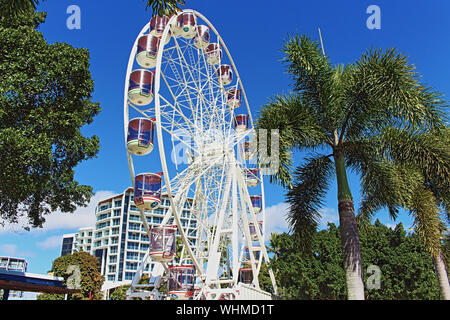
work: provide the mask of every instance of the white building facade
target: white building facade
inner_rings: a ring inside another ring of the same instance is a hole
[[[96,220],[95,226],[79,229],[79,232],[73,235],[63,235],[68,238],[73,237],[73,251],[85,251],[97,257],[100,262],[100,272],[105,278],[105,287],[110,288],[131,282],[144,256],[149,251],[149,239],[143,224],[139,210],[134,204],[133,189],[129,188],[123,193],[99,202],[95,210]],[[170,205],[169,197],[162,195],[160,207],[154,210],[144,212],[149,227],[159,226]],[[197,221],[191,213],[191,209],[188,201],[183,211],[181,220],[183,227],[187,228],[187,235],[194,244],[197,237]],[[152,263],[143,273],[148,273],[153,267]],[[66,239],[66,247],[70,241]],[[171,218],[169,225],[174,223]]]

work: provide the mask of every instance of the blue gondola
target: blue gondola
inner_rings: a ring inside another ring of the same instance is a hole
[[[243,260],[244,264],[248,264],[251,262],[250,257],[250,252],[248,248],[249,247],[244,247],[243,258]],[[253,256],[256,261],[259,261],[261,252],[260,250],[260,246],[253,246],[254,249],[252,250],[253,252]]]

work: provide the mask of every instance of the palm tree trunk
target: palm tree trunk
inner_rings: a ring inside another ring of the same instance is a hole
[[[441,254],[440,252],[437,256],[433,257],[433,261],[436,269],[438,279],[441,293],[441,296],[443,300],[450,300],[450,288],[448,276],[445,264]]]
[[[341,153],[334,156],[338,189],[338,206],[341,234],[341,244],[343,249],[344,259],[344,266],[346,274],[346,278],[348,295],[348,300],[364,300],[364,287],[362,271],[362,264],[360,250],[358,230],[354,210],[354,206],[352,197],[348,183],[345,167],[344,157]]]

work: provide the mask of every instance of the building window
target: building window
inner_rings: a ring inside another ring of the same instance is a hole
[[[130,260],[138,260],[139,255],[138,254],[137,252],[127,252],[127,259]]]
[[[127,272],[125,274],[125,280],[133,280],[134,274],[135,273]]]
[[[129,270],[137,270],[138,266],[138,264],[134,262],[127,262],[126,265],[126,269]]]
[[[130,232],[128,234],[128,239],[131,240],[139,240],[139,238],[140,238],[138,233],[134,233]]]
[[[127,249],[132,250],[139,250],[139,243],[135,242],[128,242],[127,245]]]

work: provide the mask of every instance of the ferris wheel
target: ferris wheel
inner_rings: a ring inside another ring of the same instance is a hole
[[[141,262],[128,295],[143,296],[138,281],[146,267],[151,263],[155,263],[150,275],[155,282],[151,298],[161,298],[157,291],[162,278],[167,280],[169,297],[180,299],[215,299],[266,298],[270,295],[259,288],[258,278],[262,264],[269,261],[265,245],[265,198],[262,172],[257,163],[252,115],[240,76],[228,49],[219,33],[203,15],[193,10],[184,10],[171,17],[156,16],[140,31],[131,52],[126,75],[124,98],[124,129],[129,169],[134,190],[134,203],[139,210],[151,247]],[[160,224],[149,227],[146,215],[159,208],[164,198],[171,202]],[[195,231],[182,221],[187,207],[190,211],[190,218],[194,223]],[[273,290],[278,293],[273,273],[269,269]]]

